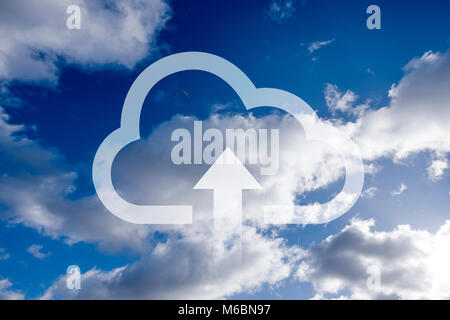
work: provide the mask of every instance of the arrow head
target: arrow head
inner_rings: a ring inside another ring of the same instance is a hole
[[[194,189],[225,189],[230,190],[241,189],[261,189],[261,186],[231,150],[227,147],[223,153],[219,157],[211,166],[193,188]]]

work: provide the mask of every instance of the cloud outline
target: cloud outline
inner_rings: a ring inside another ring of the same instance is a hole
[[[256,107],[267,106],[280,109],[288,113],[297,119],[305,130],[306,138],[312,140],[316,140],[330,144],[338,149],[343,159],[346,170],[346,177],[343,189],[336,197],[324,204],[281,206],[264,206],[264,222],[268,224],[294,224],[325,223],[333,220],[347,212],[357,200],[362,190],[364,179],[364,169],[359,149],[342,131],[328,124],[321,123],[314,111],[305,101],[291,93],[279,89],[269,88],[256,88],[249,78],[237,67],[230,62],[220,57],[209,53],[192,51],[173,54],[165,57],[148,66],[134,81],[127,94],[122,110],[120,127],[108,135],[100,145],[95,155],[92,168],[93,183],[99,199],[110,212],[119,218],[128,222],[138,224],[192,224],[192,206],[181,205],[177,206],[143,205],[135,205],[120,197],[113,186],[111,174],[112,165],[115,157],[122,148],[131,143],[140,139],[140,115],[146,96],[156,83],[168,76],[177,72],[193,70],[208,72],[220,78],[228,84],[238,95],[248,111]],[[327,134],[332,134],[334,142],[330,143],[329,136],[325,136],[323,130],[317,131],[312,128],[319,123],[327,128]],[[304,121],[304,116],[309,116],[314,121]],[[346,152],[341,152],[343,146]],[[283,215],[279,214],[282,210]]]

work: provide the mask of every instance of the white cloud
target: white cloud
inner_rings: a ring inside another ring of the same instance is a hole
[[[10,258],[10,254],[5,250],[7,249],[1,248],[0,249],[0,261],[9,259]]]
[[[442,179],[446,169],[448,169],[448,160],[445,155],[439,154],[437,154],[427,169],[427,172],[430,180],[435,181],[441,180]]]
[[[149,232],[147,228],[126,223],[114,217],[105,209],[94,195],[70,200],[68,192],[76,183],[77,174],[69,169],[70,167],[57,151],[45,148],[36,141],[28,139],[24,134],[30,129],[22,125],[10,124],[8,115],[0,107],[0,148],[4,156],[0,157],[1,176],[0,181],[0,202],[6,209],[1,212],[2,217],[9,223],[14,224],[20,223],[37,230],[42,234],[54,238],[63,237],[66,243],[71,244],[81,241],[85,241],[97,243],[105,250],[117,251],[126,247],[141,252],[145,251],[149,246],[147,238]]]
[[[340,91],[337,86],[333,84],[327,83],[325,87],[324,94],[326,103],[329,110],[334,116],[339,110],[339,112],[360,117],[369,107],[368,102],[355,106],[354,105],[358,97],[352,90],[348,90],[344,93]]]
[[[450,221],[446,222],[435,234],[422,230],[415,230],[407,225],[401,225],[388,232],[374,231],[374,220],[354,220],[350,224],[337,234],[328,237],[320,243],[312,245],[305,254],[304,260],[297,271],[296,276],[300,281],[311,281],[318,295],[315,298],[334,297],[360,299],[450,299],[450,279],[448,272],[450,265],[450,261],[448,253],[450,249]],[[380,287],[369,289],[367,283],[369,277],[368,268],[375,265],[380,271]]]
[[[350,136],[358,143],[366,160],[372,160],[384,157],[392,157],[395,161],[399,161],[411,155],[419,152],[428,151],[445,155],[450,151],[450,91],[450,51],[443,53],[426,52],[422,57],[411,60],[404,68],[405,74],[396,86],[395,83],[389,92],[390,101],[389,105],[380,109],[367,111],[355,122],[348,122],[345,128]],[[438,161],[433,165],[439,175],[443,163]]]
[[[317,50],[334,42],[336,40],[334,39],[329,39],[331,40],[321,41],[317,41],[313,42],[308,45],[308,50],[309,54],[311,54],[315,52]]]
[[[285,22],[283,21],[287,20],[292,17],[295,12],[295,0],[273,0],[270,4],[269,10],[268,13],[269,18],[280,23]]]
[[[70,170],[70,166],[58,152],[42,147],[38,142],[28,139],[25,134],[29,127],[10,124],[8,115],[0,108],[0,148],[8,155],[0,159],[3,175],[0,181],[0,202],[8,208],[1,213],[11,223],[20,223],[33,228],[45,235],[56,238],[63,237],[66,243],[71,244],[81,241],[97,243],[102,250],[115,251],[129,248],[142,253],[149,249],[148,237],[156,230],[162,231],[175,228],[167,226],[147,226],[130,224],[116,218],[106,210],[95,195],[73,198],[69,190],[76,190],[77,173]],[[254,118],[213,116],[205,122],[205,127],[228,128],[262,128],[283,127],[283,134],[280,138],[280,172],[274,176],[259,177],[265,189],[260,195],[255,195],[248,200],[250,209],[247,218],[262,224],[262,203],[286,205],[292,205],[299,195],[325,187],[343,176],[343,168],[341,160],[335,150],[324,144],[305,141],[303,129],[294,118],[269,116],[262,119]],[[116,187],[130,201],[137,203],[165,202],[170,205],[172,200],[178,203],[193,204],[204,202],[200,192],[191,189],[207,166],[196,166],[189,170],[167,166],[171,148],[170,135],[174,128],[192,126],[193,118],[177,116],[170,121],[162,124],[154,130],[150,137],[141,141],[153,150],[144,157],[139,157],[131,152],[122,166],[118,162],[116,174]],[[307,149],[311,151],[307,153],[297,151]]]
[[[289,275],[300,252],[296,247],[287,247],[281,238],[273,238],[259,234],[260,230],[268,227],[263,225],[262,206],[266,204],[292,204],[299,195],[322,188],[342,177],[343,169],[340,158],[326,144],[305,142],[303,131],[296,120],[287,117],[269,116],[263,118],[247,117],[212,116],[203,122],[204,127],[227,128],[280,128],[280,172],[274,176],[259,176],[258,180],[264,185],[264,191],[246,194],[244,213],[247,226],[246,241],[251,242],[243,262],[232,252],[225,251],[213,269],[224,274],[224,279],[215,274],[208,275],[212,256],[208,241],[211,237],[212,197],[209,191],[191,190],[208,166],[175,166],[170,163],[171,133],[176,127],[192,128],[194,118],[177,116],[155,128],[149,138],[131,146],[119,156],[113,169],[113,178],[115,186],[122,196],[135,203],[190,204],[194,206],[194,224],[190,226],[147,226],[130,224],[118,219],[105,210],[95,195],[79,198],[73,197],[70,193],[76,186],[76,175],[63,158],[54,150],[49,150],[25,136],[28,127],[10,124],[8,115],[1,109],[0,118],[0,147],[8,156],[0,158],[3,176],[0,180],[0,202],[10,209],[1,213],[11,223],[21,223],[53,238],[62,238],[69,244],[81,241],[96,243],[104,250],[113,251],[129,248],[140,253],[147,253],[137,262],[112,271],[92,270],[84,275],[86,281],[78,297],[134,297],[138,298],[161,297],[192,297],[211,298],[228,296],[239,292],[256,290],[264,284],[276,286]],[[150,245],[148,240],[156,230],[166,233],[169,238],[167,243],[161,243],[149,253]],[[69,294],[61,279],[47,292],[47,296],[60,297]],[[259,175],[256,167],[248,166],[254,175]],[[312,152],[298,153],[306,148]]]
[[[34,256],[36,258],[42,260],[50,256],[50,252],[45,253],[40,251],[43,249],[43,245],[34,244],[27,248],[27,252]]]
[[[329,83],[327,83],[324,91],[326,103],[330,111],[334,113],[337,111],[346,112],[352,108],[352,104],[355,102],[358,97],[353,91],[347,90],[344,94],[340,92],[337,86]]]
[[[20,300],[24,299],[24,295],[21,292],[9,289],[12,285],[12,284],[8,279],[2,278],[0,276],[0,300]]]
[[[248,292],[259,289],[263,283],[274,287],[290,275],[301,252],[295,247],[287,248],[281,238],[270,239],[257,234],[254,228],[250,228],[245,232],[248,244],[242,257],[239,251],[232,249],[217,257],[213,255],[213,250],[210,246],[210,240],[205,233],[185,235],[182,239],[171,238],[165,243],[160,243],[151,254],[145,256],[137,262],[109,271],[93,269],[81,275],[82,289],[75,293],[65,289],[65,275],[60,277],[45,293],[41,298],[46,299],[54,298],[75,299],[220,299],[244,291]]]
[[[398,187],[399,188],[391,192],[391,196],[398,196],[402,194],[406,189],[407,191],[407,187],[404,183],[400,183],[402,184]]]
[[[173,298],[224,298],[238,293],[258,290],[264,283],[275,287],[290,275],[303,253],[297,246],[287,247],[282,238],[260,234],[267,226],[262,225],[262,206],[266,204],[292,204],[299,194],[325,187],[342,177],[343,172],[339,157],[322,144],[312,143],[305,145],[304,133],[295,119],[273,116],[261,118],[234,116],[212,116],[203,122],[203,129],[210,128],[265,128],[282,127],[280,134],[280,172],[277,176],[258,177],[258,181],[263,185],[263,191],[247,193],[244,200],[245,223],[244,242],[247,246],[242,260],[233,249],[222,251],[218,257],[213,255],[211,237],[212,194],[207,191],[197,192],[191,188],[204,173],[205,166],[181,166],[165,168],[170,155],[170,144],[163,141],[170,141],[171,132],[178,127],[192,130],[194,117],[177,116],[155,128],[149,138],[135,145],[118,157],[113,177],[122,196],[135,203],[143,203],[143,199],[151,202],[159,199],[159,203],[194,204],[194,225],[166,232],[169,238],[167,242],[158,244],[154,250],[136,262],[113,270],[92,269],[82,275],[82,291],[75,293],[65,289],[65,274],[56,280],[42,298],[75,298],[79,299],[108,298],[164,299]],[[259,171],[249,166],[250,171],[256,175]],[[299,153],[298,150],[311,150],[307,153]]]
[[[58,1],[46,0],[35,2],[23,0],[5,0],[0,3],[0,80],[40,81],[55,84],[58,80],[58,66],[62,61],[89,66],[115,64],[130,68],[152,51],[159,30],[163,28],[171,13],[168,5],[161,0],[132,0],[116,2],[108,2],[108,6],[99,0],[90,1],[82,0],[62,0]],[[67,13],[66,8],[73,4],[79,5],[81,9],[81,30],[69,30],[66,26]]]
[[[372,198],[378,193],[378,189],[375,187],[371,187],[366,189],[362,192],[361,197],[366,198]]]

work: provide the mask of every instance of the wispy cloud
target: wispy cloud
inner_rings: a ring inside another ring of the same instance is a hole
[[[344,91],[346,92],[341,92],[337,86],[333,84],[327,83],[325,87],[324,94],[325,99],[327,106],[330,111],[334,116],[338,111],[344,113],[358,117],[362,116],[370,107],[368,99],[364,104],[354,105],[359,96],[350,90]]]
[[[21,292],[9,289],[14,285],[7,279],[3,278],[0,277],[0,300],[20,300],[24,299],[24,295]]]
[[[340,92],[337,86],[333,84],[327,83],[324,90],[325,100],[328,107],[330,111],[334,113],[337,111],[346,112],[351,109],[354,103],[358,97],[352,90],[348,90],[344,93]]]
[[[40,251],[43,249],[43,245],[40,245],[34,244],[27,248],[27,252],[31,254],[36,258],[42,260],[50,256],[50,253],[44,253]]]
[[[334,42],[336,40],[334,39],[329,39],[331,40],[321,41],[317,41],[313,42],[308,45],[308,50],[309,54],[311,54],[317,50]]]
[[[399,188],[391,192],[391,195],[394,196],[398,196],[402,194],[406,189],[407,191],[407,187],[403,182],[399,187]]]
[[[363,191],[364,192],[360,195],[364,198],[372,198],[378,193],[378,189],[375,187],[371,187]]]
[[[2,248],[0,248],[0,261],[9,259],[10,257],[10,255],[7,251],[6,253],[6,249]]]
[[[295,11],[295,0],[275,0],[270,3],[270,7],[268,13],[269,18],[273,20],[274,21],[281,23],[288,19],[292,17]]]

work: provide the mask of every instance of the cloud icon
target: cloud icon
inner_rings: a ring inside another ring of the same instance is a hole
[[[297,119],[305,130],[306,139],[324,142],[339,151],[345,167],[346,175],[343,188],[333,199],[325,203],[316,203],[307,205],[275,206],[264,206],[264,222],[270,224],[317,224],[330,222],[348,211],[360,196],[364,181],[364,168],[359,149],[341,130],[320,120],[310,106],[300,98],[283,90],[271,88],[257,88],[241,70],[227,60],[212,54],[200,52],[183,52],[164,57],[148,67],[137,77],[127,94],[122,111],[120,127],[108,135],[98,148],[94,159],[92,171],[93,181],[98,197],[107,209],[122,220],[137,224],[192,224],[192,206],[166,205],[135,205],[122,198],[116,191],[112,182],[111,172],[113,161],[121,149],[140,138],[140,115],[145,98],[154,85],[167,76],[181,71],[196,70],[208,72],[224,80],[239,96],[247,110],[263,106],[278,108],[288,113]]]

